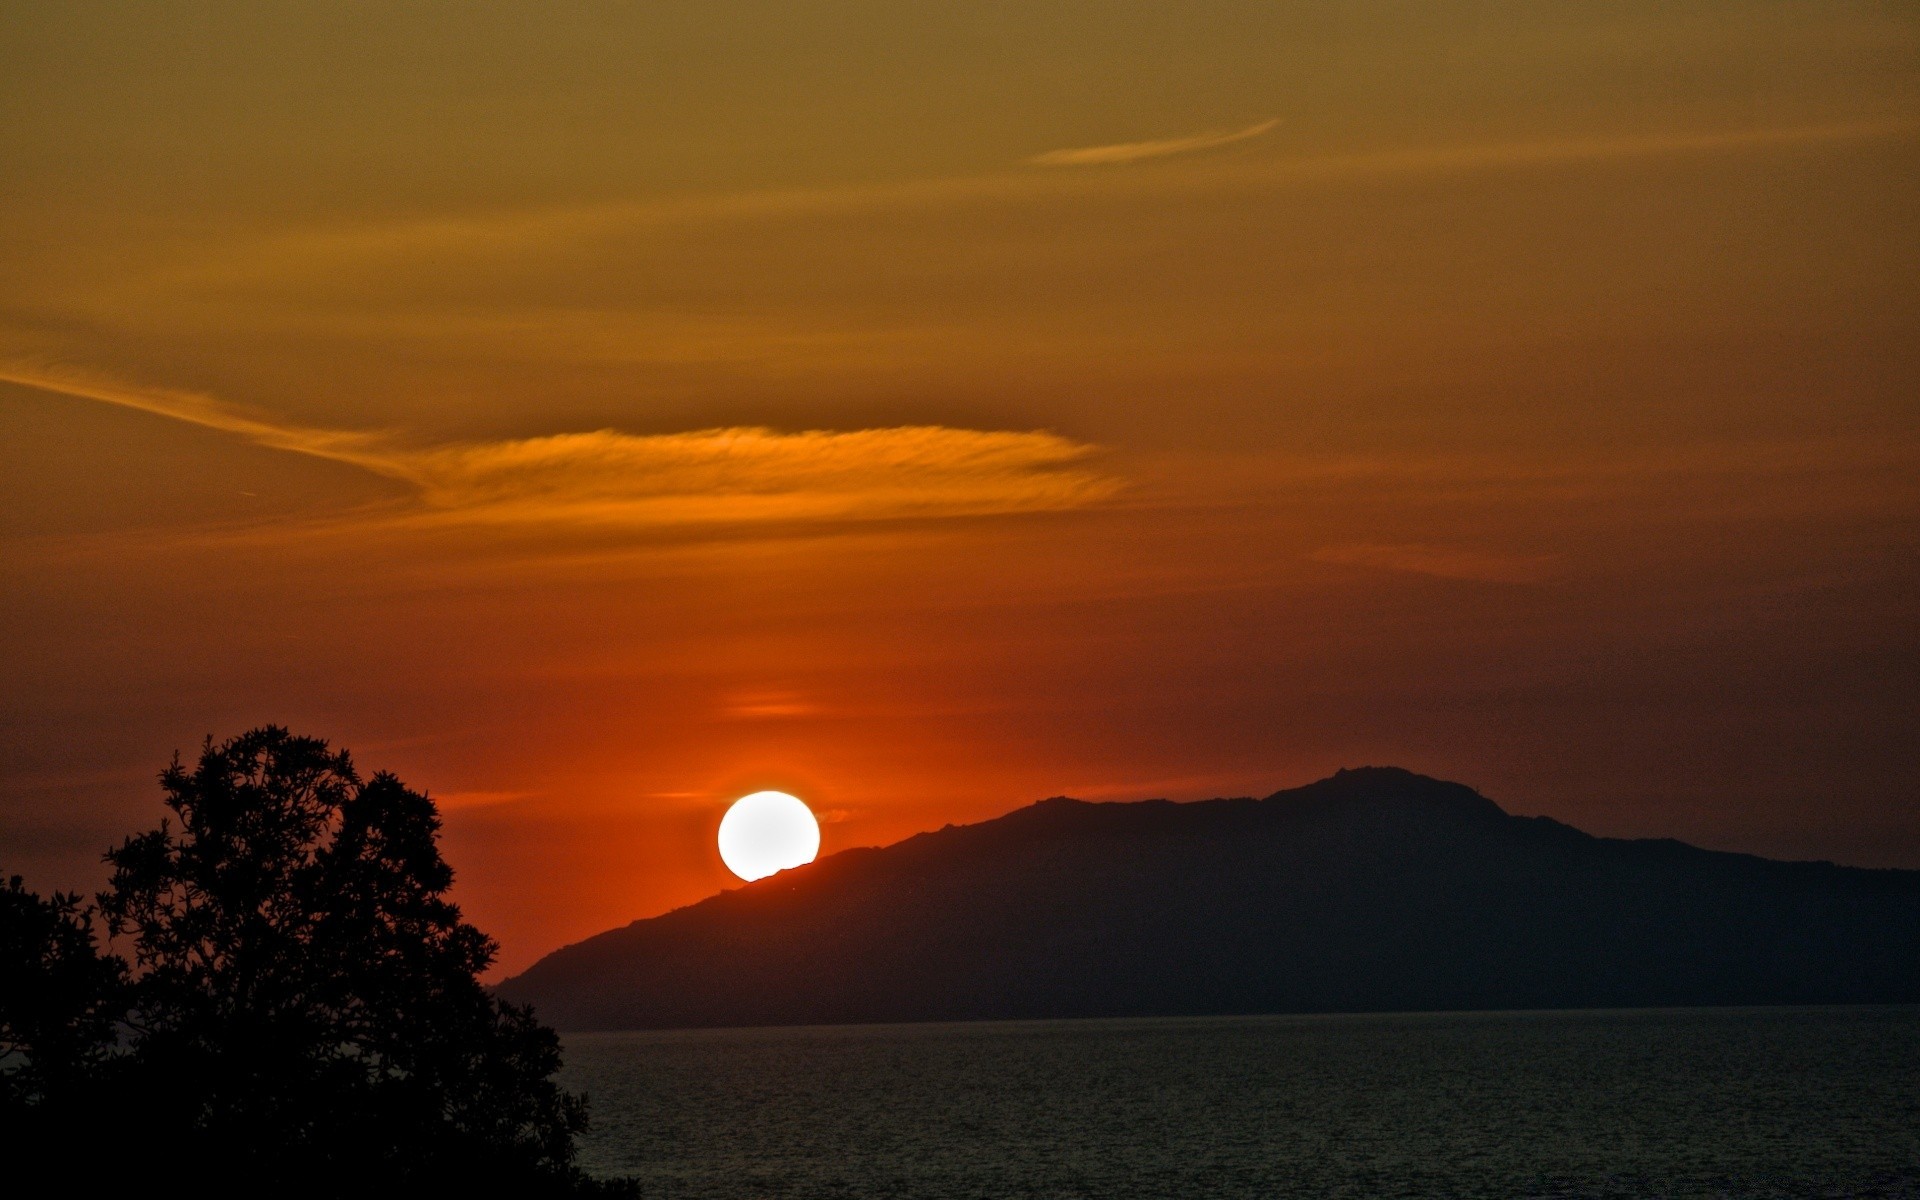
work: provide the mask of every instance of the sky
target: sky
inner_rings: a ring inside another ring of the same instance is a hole
[[[1098,800],[1264,794],[1351,766],[1387,763],[1473,784],[1506,807],[1604,834],[1874,866],[1920,867],[1920,13],[1907,3],[1030,0],[933,6],[848,0],[350,5],[253,3],[9,5],[0,20],[0,867],[42,889],[100,887],[102,850],[163,815],[155,777],[172,755],[268,722],[326,738],[438,799],[459,900],[516,970],[558,946],[731,886],[712,839],[729,800],[764,787],[794,791],[822,815],[824,853],[989,817],[1057,793]]]

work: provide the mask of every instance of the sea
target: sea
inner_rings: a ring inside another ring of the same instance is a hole
[[[647,1198],[726,1200],[766,1197],[1093,1198],[1535,1198],[1920,1197],[1920,1008],[1832,1007],[1072,1020],[606,1033],[568,1036],[564,1083],[590,1096],[592,1126],[581,1142],[581,1164],[596,1175],[637,1177]]]

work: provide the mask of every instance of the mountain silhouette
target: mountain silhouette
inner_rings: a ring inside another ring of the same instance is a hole
[[[1599,839],[1550,819],[1513,817],[1470,788],[1393,768],[1361,768],[1259,800],[1109,803],[1053,798],[986,822],[925,833],[885,848],[853,849],[556,951],[497,990],[562,1030],[1142,1015],[1920,1001],[1920,871],[1871,870],[1707,851],[1675,841]]]

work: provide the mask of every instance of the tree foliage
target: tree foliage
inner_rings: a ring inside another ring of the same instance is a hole
[[[56,893],[45,900],[25,888],[21,878],[13,875],[0,888],[0,1062],[10,1065],[0,1076],[0,1100],[10,1112],[30,1105],[65,1104],[77,1083],[103,1062],[114,1040],[115,1006],[126,976],[120,961],[100,954],[95,946],[92,914],[82,908],[78,895]]]
[[[345,752],[270,726],[205,749],[191,771],[176,760],[160,778],[171,818],[108,852],[113,878],[98,902],[105,926],[130,957],[130,972],[94,954],[90,926],[71,896],[27,906],[49,936],[38,943],[48,980],[94,972],[87,1004],[70,1003],[48,982],[48,1006],[64,1008],[72,1046],[22,1017],[22,1050],[36,1074],[22,1081],[44,1093],[48,1073],[90,1084],[94,1102],[131,1115],[151,1154],[191,1148],[204,1180],[298,1194],[327,1195],[477,1186],[538,1196],[593,1190],[572,1164],[574,1136],[585,1126],[585,1105],[552,1082],[560,1061],[558,1039],[526,1010],[495,1000],[478,981],[496,950],[447,897],[453,874],[436,846],[440,822],[433,803],[386,772],[362,779]],[[121,1046],[108,1053],[103,1013],[121,1017]]]

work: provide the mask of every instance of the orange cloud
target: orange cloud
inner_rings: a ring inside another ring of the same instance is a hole
[[[127,407],[243,437],[260,445],[348,464],[413,486],[418,500],[412,519],[488,524],[545,523],[644,526],[980,515],[1075,508],[1115,493],[1119,481],[1074,466],[1097,448],[1044,431],[985,431],[936,426],[900,426],[847,431],[783,432],[761,427],[733,427],[651,435],[602,430],[530,438],[414,446],[389,433],[340,430],[283,422],[198,393],[133,387],[80,374],[15,367],[0,370],[1,381]]]
[[[391,460],[437,512],[488,521],[559,520],[654,524],[978,514],[1072,508],[1111,494],[1113,482],[1066,466],[1090,454],[1093,448],[1044,432],[979,431],[936,426],[905,426],[841,432],[814,431],[785,433],[763,428],[723,428],[641,437],[609,430],[506,441],[452,445],[407,453]]]
[[[308,308],[293,318],[269,305],[225,303],[238,291],[387,271],[400,264],[533,258],[566,247],[612,244],[661,229],[792,221],[853,213],[938,209],[944,206],[1085,197],[1087,187],[1179,194],[1223,188],[1310,186],[1349,180],[1537,168],[1653,157],[1761,152],[1798,146],[1911,137],[1920,121],[1895,118],[1723,128],[1649,129],[1519,140],[1453,142],[1282,156],[1148,174],[1020,171],[821,186],[772,187],[659,198],[551,204],[449,215],[330,223],[193,246],[181,260],[164,259],[144,272],[115,272],[111,282],[65,296],[69,306],[114,314],[137,308],[147,324],[167,321],[169,310],[156,299],[176,300],[184,291],[221,298],[221,319],[253,325],[291,319],[333,333],[357,334],[369,328],[431,334],[451,328],[495,337],[567,338],[567,353],[617,357],[632,353],[633,328],[604,329],[607,318],[529,310],[500,315],[467,312],[327,314]],[[1055,150],[1029,157],[1027,164],[1050,166],[1115,165],[1198,151],[1261,136],[1278,125],[1272,120],[1241,129],[1187,137]],[[644,328],[672,327],[682,351],[707,356],[732,344],[740,332],[697,317],[648,310]],[[800,330],[801,340],[830,347],[848,337],[844,330]]]
[[[1200,151],[1262,136],[1278,125],[1278,119],[1271,119],[1238,130],[1230,131],[1211,131],[1186,137],[1054,150],[1030,157],[1027,161],[1033,165],[1059,166],[1113,165]]]
[[[821,713],[820,707],[798,693],[783,691],[761,691],[734,696],[724,704],[722,711],[727,718],[750,720],[775,719],[814,716]]]

